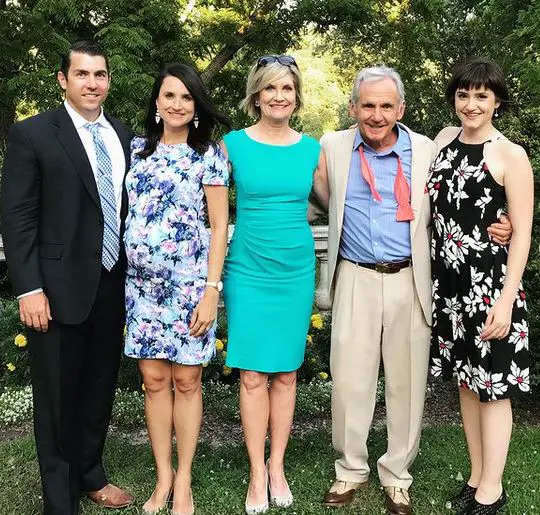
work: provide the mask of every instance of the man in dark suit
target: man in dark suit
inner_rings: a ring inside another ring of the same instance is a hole
[[[121,243],[127,202],[123,182],[128,165],[131,131],[117,120],[105,114],[101,106],[111,85],[107,59],[98,45],[92,42],[80,42],[72,45],[62,62],[57,81],[65,92],[65,105],[14,124],[10,129],[2,179],[2,231],[11,282],[19,303],[21,321],[29,328],[29,345],[34,404],[34,429],[42,482],[45,515],[78,515],[80,492],[85,492],[91,500],[105,507],[122,507],[133,503],[133,496],[108,482],[102,463],[102,453],[111,413],[118,372],[124,323],[124,290],[125,256]]]

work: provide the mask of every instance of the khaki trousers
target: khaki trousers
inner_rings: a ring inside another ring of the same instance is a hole
[[[333,311],[330,367],[333,379],[332,404],[332,433],[334,449],[343,455],[335,462],[336,478],[343,481],[365,482],[369,474],[367,440],[375,408],[377,384],[381,355],[383,360],[385,379],[385,394],[388,440],[386,452],[377,462],[381,486],[394,486],[408,489],[412,481],[409,468],[418,452],[429,360],[430,328],[426,322],[414,288],[412,268],[405,268],[394,274],[383,274],[342,260],[338,265]]]

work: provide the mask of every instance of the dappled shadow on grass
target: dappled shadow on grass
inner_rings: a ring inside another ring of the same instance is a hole
[[[341,515],[364,514],[384,514],[382,490],[373,472],[369,488],[361,492],[352,506],[335,512],[322,507],[320,501],[325,490],[332,483],[334,454],[328,430],[318,430],[292,439],[288,452],[286,469],[295,499],[294,506],[287,510],[272,509],[271,513],[306,515],[337,513]],[[456,478],[467,477],[465,443],[459,427],[437,427],[424,430],[420,454],[412,470],[415,480],[411,489],[417,515],[445,514],[444,500],[458,488],[461,483]],[[193,486],[197,515],[231,515],[243,513],[243,503],[248,479],[247,460],[243,446],[236,444],[216,447],[204,444],[199,447],[193,471]],[[5,464],[0,470],[0,514],[33,515],[40,512],[40,487],[33,442],[29,436],[12,441],[0,443],[0,463]],[[540,504],[538,444],[540,440],[540,428],[518,429],[514,433],[505,480],[509,495],[509,514],[514,515],[532,515],[540,513]],[[140,508],[154,487],[154,470],[149,445],[136,445],[128,438],[110,437],[106,449],[106,459],[111,481],[126,487],[136,495],[138,504],[125,510],[107,512],[130,515],[140,513]],[[376,471],[376,459],[385,451],[385,431],[372,431],[369,441],[371,471]],[[104,513],[86,500],[82,503],[81,515],[96,515]],[[227,433],[220,436],[226,442]]]

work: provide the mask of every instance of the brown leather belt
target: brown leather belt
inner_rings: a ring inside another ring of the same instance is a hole
[[[369,263],[356,262],[343,258],[344,259],[358,266],[369,269],[374,270],[380,273],[387,274],[393,274],[398,272],[404,268],[410,267],[413,261],[409,258],[401,261],[393,262]]]

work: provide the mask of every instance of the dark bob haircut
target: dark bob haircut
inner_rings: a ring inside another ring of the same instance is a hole
[[[138,154],[141,158],[145,158],[153,154],[164,130],[163,119],[156,123],[155,119],[157,110],[156,102],[164,79],[169,76],[178,78],[185,86],[194,99],[195,109],[199,121],[198,128],[194,124],[192,119],[189,123],[189,131],[187,143],[190,147],[200,154],[204,154],[211,144],[215,145],[212,135],[213,130],[218,123],[230,130],[231,126],[229,118],[215,109],[203,83],[195,69],[185,63],[172,63],[165,65],[155,80],[148,105],[145,123],[145,133],[146,143],[144,148]]]
[[[459,64],[454,68],[452,76],[446,88],[445,97],[448,103],[453,107],[455,106],[455,94],[458,89],[475,89],[483,87],[492,91],[499,102],[498,112],[502,114],[508,109],[510,103],[508,90],[502,70],[496,63],[488,59],[479,57],[472,57]]]
[[[106,65],[107,72],[109,72],[109,66],[108,59],[99,43],[93,41],[81,40],[72,44],[67,51],[61,58],[60,70],[67,79],[69,69],[71,64],[71,57],[73,53],[79,53],[91,56],[99,56],[104,58]]]

